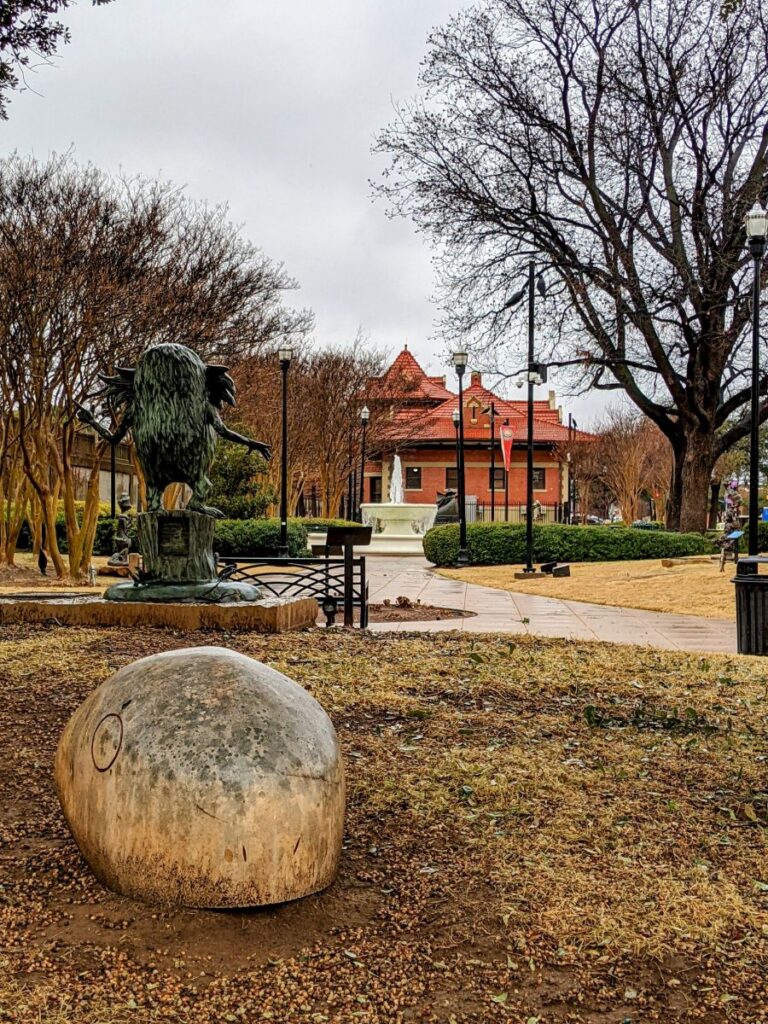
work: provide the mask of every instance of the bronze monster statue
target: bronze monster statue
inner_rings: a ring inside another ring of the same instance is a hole
[[[213,460],[218,436],[245,446],[268,459],[271,453],[267,445],[245,437],[230,429],[222,422],[220,411],[224,403],[234,405],[234,383],[225,366],[205,364],[195,352],[182,344],[168,343],[146,349],[135,368],[116,367],[116,376],[99,375],[106,386],[102,394],[122,410],[122,418],[115,433],[110,434],[86,407],[78,406],[78,418],[111,444],[118,444],[130,429],[146,484],[148,512],[160,512],[164,489],[171,483],[186,483],[193,492],[186,508],[209,516],[220,517],[221,511],[203,504],[212,486],[208,474]]]

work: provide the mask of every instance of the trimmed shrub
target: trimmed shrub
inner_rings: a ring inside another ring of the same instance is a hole
[[[291,520],[300,524],[309,532],[314,532],[325,531],[330,526],[359,526],[360,524],[349,520],[333,518],[302,518]]]
[[[214,549],[223,557],[239,556],[255,558],[277,556],[279,552],[280,532],[280,521],[274,518],[270,519],[236,520],[218,520],[215,527]],[[293,520],[288,523],[288,548],[290,557],[301,557],[308,554],[307,543],[307,530],[299,521]]]
[[[683,556],[714,553],[716,549],[709,539],[699,534],[687,534],[596,526],[542,525],[534,527],[534,558],[536,562],[549,561],[574,562],[624,560]],[[478,565],[519,564],[525,561],[525,524],[496,523],[492,524],[469,524],[467,528],[468,552],[470,563]],[[439,566],[455,565],[459,549],[459,525],[451,524],[431,528],[424,537],[425,558]]]

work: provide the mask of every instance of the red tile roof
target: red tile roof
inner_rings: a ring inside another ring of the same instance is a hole
[[[455,437],[453,413],[458,407],[458,396],[445,387],[444,378],[428,377],[406,346],[399,354],[387,372],[375,381],[390,383],[390,388],[398,376],[408,381],[409,389],[403,396],[405,404],[398,409],[388,432],[394,439],[401,435],[404,446],[420,443],[453,441]],[[516,443],[527,443],[527,401],[503,399],[482,385],[479,374],[471,374],[471,382],[464,390],[464,436],[466,441],[490,440],[490,427],[487,409],[493,401],[496,412],[496,435],[498,438],[498,427],[507,420],[513,428]],[[548,400],[536,400],[534,404],[534,442],[553,443],[567,442],[569,429],[560,420],[560,410],[552,408]],[[478,411],[477,423],[472,423],[471,410],[474,405]],[[578,429],[575,434],[580,440],[592,436]],[[419,404],[419,408],[413,408],[412,400]]]
[[[427,375],[406,345],[383,375],[369,382],[369,390],[374,398],[377,392],[392,396],[396,395],[405,402],[431,403],[440,402],[451,397],[452,393],[445,387],[445,377]]]

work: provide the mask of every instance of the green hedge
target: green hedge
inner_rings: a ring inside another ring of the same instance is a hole
[[[245,557],[268,557],[279,554],[280,523],[278,519],[253,519],[249,520],[225,519],[216,521],[214,547],[222,556],[241,555]],[[93,554],[108,556],[114,552],[117,521],[107,517],[100,517],[97,521]],[[301,521],[291,520],[288,526],[288,544],[290,557],[300,557],[307,554],[307,531]],[[57,518],[56,529],[60,550],[64,555],[67,551],[65,523],[62,515]],[[19,539],[19,550],[31,548],[31,539],[25,524]],[[135,537],[136,531],[136,521],[133,515],[128,535],[132,538],[131,550],[138,550]]]
[[[683,534],[601,526],[542,525],[534,527],[534,559],[538,562],[555,560],[565,562],[608,561],[681,556],[713,553],[716,549],[710,540],[700,534]],[[470,562],[477,565],[518,564],[525,562],[525,524],[496,523],[492,524],[469,524],[467,530],[468,553]],[[455,565],[459,548],[459,525],[451,524],[432,528],[424,537],[425,558],[439,566]]]
[[[359,526],[360,524],[349,520],[334,518],[323,518],[317,517],[313,518],[307,517],[303,517],[292,521],[301,524],[308,532],[314,532],[325,531],[330,526]]]
[[[277,556],[279,552],[280,530],[280,521],[276,519],[256,519],[252,520],[217,520],[215,531],[214,548],[219,554],[226,557],[239,556],[255,558]],[[297,521],[293,520],[288,522],[288,548],[290,557],[301,557],[308,554],[306,528]]]

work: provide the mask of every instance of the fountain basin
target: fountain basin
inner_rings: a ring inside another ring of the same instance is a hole
[[[370,545],[366,549],[366,553],[372,555],[423,556],[423,536],[432,525],[436,514],[436,506],[432,504],[388,502],[390,503],[363,503],[361,509],[363,523],[374,527]]]

